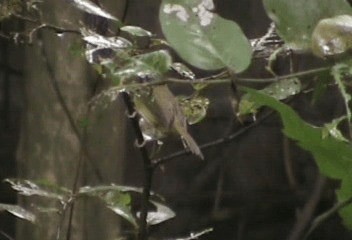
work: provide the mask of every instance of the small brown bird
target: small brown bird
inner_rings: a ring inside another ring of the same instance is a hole
[[[186,118],[179,103],[176,98],[170,90],[167,85],[160,85],[136,91],[133,95],[136,110],[147,124],[152,127],[157,131],[157,138],[164,137],[170,134],[176,134],[180,136],[190,151],[198,156],[202,159],[205,159],[198,145],[188,131]]]

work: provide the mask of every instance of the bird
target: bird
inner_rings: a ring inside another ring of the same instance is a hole
[[[135,106],[136,111],[141,117],[142,121],[139,122],[154,129],[154,133],[152,137],[158,139],[171,135],[176,135],[180,136],[182,140],[192,153],[203,159],[205,159],[198,145],[187,129],[187,119],[175,95],[171,91],[168,86],[164,84],[165,85],[157,85],[150,87],[145,87],[142,89],[135,91],[132,98]]]

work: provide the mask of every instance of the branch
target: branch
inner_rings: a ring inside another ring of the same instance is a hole
[[[193,233],[194,232],[190,233],[190,236],[173,239],[167,239],[170,240],[191,240],[198,239],[200,237],[213,231],[213,228],[207,228],[209,229],[205,229],[201,231]]]
[[[325,185],[326,179],[325,177],[318,175],[314,188],[311,194],[302,211],[297,218],[296,222],[288,238],[288,240],[299,240],[310,222],[316,208],[319,202]]]
[[[325,221],[334,215],[340,210],[345,207],[351,204],[352,202],[352,197],[350,198],[349,198],[344,201],[338,203],[330,209],[322,214],[316,217],[311,225],[311,226],[306,234],[303,239],[303,240],[307,240],[311,233]]]
[[[148,228],[147,224],[148,206],[151,189],[153,174],[154,170],[146,148],[143,135],[139,125],[138,120],[136,117],[134,106],[127,92],[122,92],[122,97],[126,106],[128,114],[129,114],[131,123],[136,135],[137,140],[137,144],[141,153],[143,161],[144,177],[143,186],[143,190],[141,202],[141,215],[140,215],[138,239],[141,240],[148,240]]]
[[[256,121],[247,126],[244,127],[239,130],[233,134],[230,135],[223,138],[220,138],[210,142],[200,145],[199,147],[201,150],[220,145],[231,141],[241,136],[249,130],[258,125],[274,113],[274,111],[269,111],[264,115]],[[188,149],[184,149],[182,150],[163,157],[156,159],[152,160],[153,166],[155,168],[170,161],[174,159],[182,156],[191,154],[191,151]]]

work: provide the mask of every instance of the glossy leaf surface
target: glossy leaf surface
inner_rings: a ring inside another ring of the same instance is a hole
[[[88,187],[90,186],[82,187],[79,191],[79,195],[84,196],[96,197],[104,202],[107,208],[108,208],[126,220],[130,223],[135,227],[137,227],[137,223],[134,216],[131,211],[130,204],[131,200],[130,195],[125,192],[134,191],[140,192],[141,189],[125,186],[121,186],[113,185],[111,186],[106,186]]]
[[[12,188],[17,191],[18,191],[19,194],[27,196],[32,196],[34,195],[49,198],[55,199],[61,201],[65,201],[70,197],[71,193],[71,191],[67,189],[61,187],[48,182],[40,181],[35,181],[16,179],[6,179],[6,182],[10,183]]]
[[[305,122],[288,106],[265,94],[254,90],[246,88],[247,93],[250,94],[250,100],[255,102],[261,105],[270,107],[278,112],[282,120],[284,127],[283,132],[290,138],[297,142],[299,146],[308,151],[313,155],[320,170],[325,175],[332,178],[342,180],[341,187],[337,192],[338,200],[343,201],[351,197],[352,195],[352,179],[351,175],[352,165],[352,148],[350,144],[340,140],[330,135],[324,137],[324,128],[319,128],[311,125]],[[352,206],[350,205],[341,210],[340,213],[347,227],[352,228]]]
[[[352,16],[346,15],[341,15],[331,18],[322,19],[317,25],[314,30],[312,37],[312,51],[315,55],[319,57],[324,58],[331,56],[337,56],[347,52],[352,46]]]
[[[347,0],[293,0],[263,0],[266,11],[268,15],[274,22],[280,35],[289,47],[300,50],[306,50],[310,49],[311,43],[311,37],[315,27],[321,19],[333,17],[337,15],[347,14],[351,14],[352,10]]]
[[[70,0],[71,3],[77,8],[85,12],[95,15],[99,16],[116,21],[120,21],[118,19],[91,1],[89,0]]]
[[[150,202],[156,207],[156,210],[154,211],[148,211],[147,218],[147,223],[150,225],[156,225],[166,221],[175,217],[176,215],[174,211],[170,208],[163,204],[153,201]],[[136,215],[138,216],[141,214],[139,213]]]
[[[252,50],[249,42],[238,25],[234,22],[225,19],[214,13],[214,5],[212,0],[164,0],[161,5],[159,15],[162,30],[167,40],[170,44],[185,61],[198,68],[206,70],[215,70],[223,68],[228,68],[237,73],[244,71],[250,65]]]
[[[10,213],[19,218],[29,221],[33,223],[35,223],[36,219],[35,215],[32,213],[17,205],[4,204],[0,204],[0,211],[6,211]]]
[[[263,89],[259,91],[268,95],[269,95],[278,100],[283,100],[289,97],[297,94],[301,91],[302,87],[301,82],[296,78],[290,78],[288,79],[284,79],[277,82],[275,82],[269,85]],[[256,112],[259,106],[260,107],[257,103],[250,101],[250,95],[247,94],[242,97],[240,102],[238,111],[239,109],[238,115],[243,115],[252,113],[252,114],[256,113]]]

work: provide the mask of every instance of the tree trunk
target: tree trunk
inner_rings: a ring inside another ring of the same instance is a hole
[[[79,160],[83,156],[83,163],[78,184],[91,185],[117,183],[121,182],[124,158],[125,126],[124,110],[118,102],[111,103],[110,107],[96,111],[88,111],[88,102],[93,93],[93,87],[96,76],[89,71],[85,59],[74,55],[70,49],[75,43],[80,42],[80,37],[70,34],[57,35],[53,31],[45,30],[40,30],[38,39],[34,39],[33,45],[28,47],[25,54],[25,100],[26,104],[22,119],[22,127],[19,147],[17,153],[19,178],[34,180],[42,179],[49,182],[72,189],[74,184]],[[71,239],[112,239],[117,237],[119,230],[118,217],[104,209],[103,205],[90,199],[77,201],[74,213]],[[39,217],[37,226],[18,220],[16,239],[57,239],[57,228],[60,224],[61,216],[54,213],[42,213]],[[62,1],[47,0],[42,4],[44,22],[78,30],[80,26],[78,21],[82,19],[82,14]],[[28,209],[35,211],[35,206],[58,206],[58,204],[38,197],[27,197],[19,196],[19,202]],[[53,81],[57,81],[64,100],[75,124],[83,137],[80,142],[72,127],[54,88]],[[61,240],[66,232],[69,215],[67,212],[61,232]],[[124,1],[114,2],[113,8],[121,11]],[[88,126],[85,132],[81,126],[83,121],[88,121]],[[103,179],[98,179],[95,173],[98,169]],[[109,12],[114,13],[110,7]],[[86,144],[83,148],[81,142]]]

